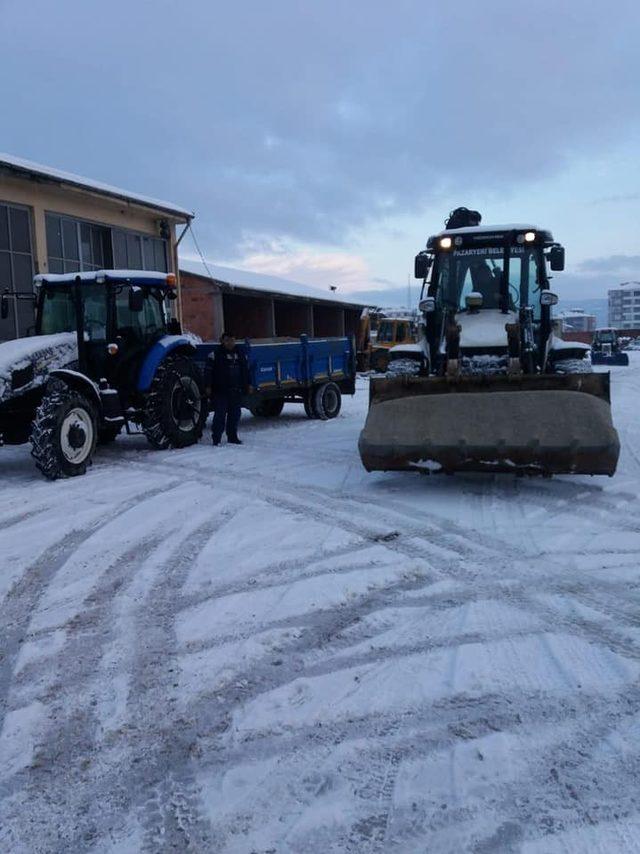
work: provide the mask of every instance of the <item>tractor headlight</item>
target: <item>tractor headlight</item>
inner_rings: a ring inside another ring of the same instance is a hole
[[[524,238],[525,242],[531,242],[535,241],[536,237],[536,233],[533,231],[529,231],[524,234]]]
[[[439,242],[440,248],[443,249],[450,249],[452,245],[452,238],[447,236],[446,237],[442,237]]]

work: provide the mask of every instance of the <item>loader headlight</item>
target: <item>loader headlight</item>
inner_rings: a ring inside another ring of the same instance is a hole
[[[442,237],[439,242],[440,248],[443,249],[450,249],[452,245],[452,238],[450,237]]]
[[[535,241],[536,237],[536,233],[533,231],[529,231],[524,234],[524,238],[525,242],[531,242]]]

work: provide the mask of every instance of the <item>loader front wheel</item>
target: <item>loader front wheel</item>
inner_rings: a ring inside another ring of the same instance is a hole
[[[335,418],[339,414],[341,407],[341,393],[339,388],[333,381],[320,385],[315,392],[313,401],[315,416],[321,420],[327,420]]]
[[[31,453],[35,460],[36,466],[45,477],[51,480],[84,474],[91,463],[97,440],[97,420],[94,407],[82,394],[61,384],[54,384],[47,392],[36,412],[32,427],[30,439],[32,447]]]
[[[181,355],[170,355],[159,365],[148,393],[141,426],[150,444],[157,449],[180,448],[195,444],[201,436],[207,414],[200,375],[197,368],[188,357]]]

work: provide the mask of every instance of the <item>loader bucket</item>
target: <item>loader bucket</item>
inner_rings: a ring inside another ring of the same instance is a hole
[[[503,376],[470,377],[457,379],[408,377],[371,380],[369,414],[359,440],[360,455],[366,470],[403,470],[517,472],[533,474],[614,474],[619,453],[619,440],[611,420],[608,373],[579,375]]]

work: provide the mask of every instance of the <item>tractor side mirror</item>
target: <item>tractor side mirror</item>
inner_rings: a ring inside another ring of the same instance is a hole
[[[565,267],[565,248],[559,245],[551,247],[549,254],[550,267],[552,271],[563,271]]]
[[[5,321],[9,315],[9,304],[8,299],[6,294],[2,294],[0,298],[0,318]]]
[[[435,311],[435,297],[429,296],[419,301],[419,308],[422,312],[426,313],[430,313]]]
[[[549,290],[542,290],[540,297],[540,302],[542,306],[552,306],[558,304],[558,295]]]
[[[143,310],[144,304],[144,293],[142,289],[133,285],[129,290],[128,303],[129,310],[133,313],[139,313]]]
[[[421,252],[415,257],[414,270],[414,276],[418,279],[426,279],[431,265],[431,259],[426,252]]]

